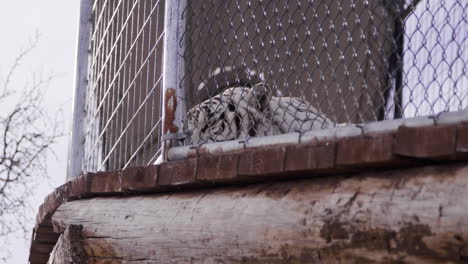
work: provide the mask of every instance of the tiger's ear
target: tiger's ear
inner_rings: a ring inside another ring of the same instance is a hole
[[[267,84],[263,83],[259,83],[257,84],[251,88],[246,98],[249,105],[253,107],[259,111],[262,112],[268,109],[272,95],[272,92],[270,88]]]
[[[205,100],[223,92],[228,88],[239,87],[252,87],[256,84],[262,82],[263,74],[264,73],[260,73],[253,69],[249,69],[244,67],[228,66],[222,67],[217,67],[209,73],[205,80],[200,83],[197,88],[197,93],[206,94],[207,97],[202,100]]]

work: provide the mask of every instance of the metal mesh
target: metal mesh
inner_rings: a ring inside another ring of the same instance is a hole
[[[191,135],[185,144],[194,144],[317,129],[341,125],[436,114],[442,111],[454,111],[466,109],[468,105],[468,78],[466,74],[468,24],[466,14],[468,2],[463,0],[415,0],[411,1],[393,0],[370,1],[366,0],[301,0],[295,1],[279,0],[239,1],[195,0],[189,2],[184,12],[187,25],[182,45],[186,71],[181,86],[186,91],[187,119],[185,130]]]
[[[160,146],[160,127],[162,71],[163,42],[164,30],[164,1],[154,0],[96,0],[93,4],[89,70],[89,84],[87,88],[84,145],[85,159],[84,157],[83,172],[109,170],[153,163],[159,154]]]
[[[195,144],[303,131],[383,120],[436,114],[440,112],[464,110],[468,107],[468,78],[466,74],[468,25],[466,14],[468,3],[463,0],[434,1],[430,0],[382,0],[378,1],[358,0],[239,1],[202,0],[167,2],[184,10],[177,20],[176,32],[164,32],[165,2],[156,0],[95,0],[93,6],[89,66],[89,81],[86,94],[83,171],[111,170],[154,163],[161,153],[161,130],[163,63],[163,39],[166,33],[181,41],[173,47],[180,61],[175,62],[178,77],[182,76],[180,86],[187,115],[180,117],[184,122],[185,144]],[[176,69],[166,69],[166,77]]]

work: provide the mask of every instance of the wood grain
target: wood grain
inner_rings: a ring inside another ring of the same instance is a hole
[[[331,176],[305,180],[196,191],[181,193],[126,197],[111,197],[74,201],[61,205],[52,218],[55,227],[62,230],[71,225],[82,225],[83,244],[89,263],[466,263],[468,259],[468,165],[446,165],[361,174],[348,177]]]
[[[59,238],[51,254],[47,263],[50,264],[85,264],[85,256],[81,242],[81,234],[82,226],[76,225],[69,225],[63,233]]]

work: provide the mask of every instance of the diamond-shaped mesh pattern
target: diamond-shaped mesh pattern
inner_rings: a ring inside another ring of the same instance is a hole
[[[186,129],[191,136],[186,144],[194,144],[317,129],[346,124],[364,123],[382,120],[436,114],[442,111],[458,111],[468,107],[468,78],[466,74],[468,25],[466,14],[468,2],[461,0],[434,1],[430,0],[414,1],[386,0],[377,1],[359,0],[342,1],[332,0],[308,0],[288,1],[190,0],[184,14],[188,26],[185,32],[183,58],[186,64],[186,74],[181,85],[186,88],[187,116]]]
[[[229,0],[200,0],[167,2],[160,0],[95,0],[93,8],[89,62],[89,81],[86,93],[83,172],[114,169],[151,164],[161,155],[161,109],[163,66],[163,42],[165,34],[181,33],[182,37],[178,47],[174,45],[180,60],[175,63],[184,73],[179,89],[183,89],[187,118],[183,118],[186,145],[306,131],[343,125],[367,123],[380,120],[439,114],[443,111],[458,111],[468,108],[467,46],[468,26],[466,13],[468,2],[464,0],[313,0],[265,0],[251,1]],[[179,22],[187,24],[172,32],[164,32],[165,3],[180,5],[188,1]],[[170,69],[166,69],[167,76],[174,76]]]

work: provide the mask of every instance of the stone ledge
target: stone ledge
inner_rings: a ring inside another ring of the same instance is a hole
[[[355,166],[364,167],[369,167],[381,165],[391,165],[401,160],[393,154],[394,152],[393,148],[394,144],[394,135],[390,133],[385,133],[383,134],[374,134],[345,138],[338,141],[337,145],[336,162],[337,166],[342,166],[351,167]]]
[[[234,181],[238,178],[239,155],[220,155],[218,156],[210,156],[200,157],[197,161],[197,180],[201,182],[205,182],[214,184],[219,183],[226,183]]]
[[[468,122],[467,122],[460,124],[457,128],[457,140],[456,149],[457,153],[462,154],[468,155]]]
[[[403,126],[399,128],[396,134],[395,144],[395,148],[394,152],[395,154],[407,157],[416,158],[437,159],[454,157],[456,153],[456,134],[457,128],[454,124],[449,126],[418,127],[409,127]]]
[[[149,192],[156,191],[161,188],[158,183],[158,166],[149,166],[142,168],[143,167],[131,168],[120,171],[122,182],[122,191],[127,192]]]
[[[312,143],[301,145],[291,146],[287,148],[287,152],[285,160],[285,171],[294,173],[295,172],[302,172],[309,171],[318,173],[327,172],[331,172],[335,167],[335,162],[336,146],[335,142],[331,141],[323,141],[325,142]]]
[[[188,159],[172,162],[167,162],[160,165],[159,168],[160,174],[159,172],[158,184],[159,186],[168,187],[175,187],[192,186],[197,183],[196,175],[197,177],[197,159]]]

